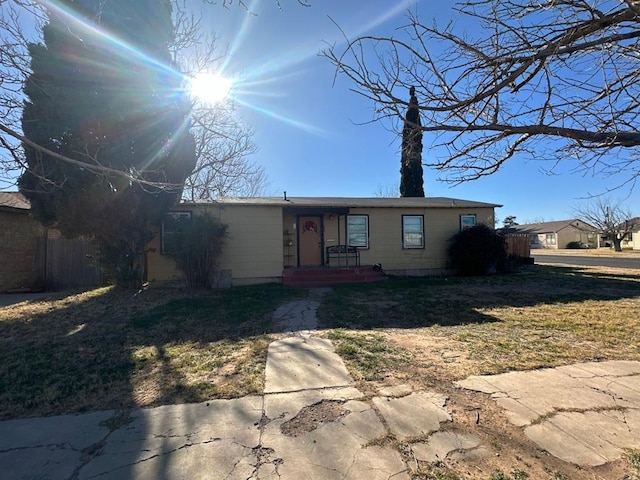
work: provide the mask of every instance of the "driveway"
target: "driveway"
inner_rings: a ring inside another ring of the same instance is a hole
[[[30,293],[8,294],[0,294],[0,308],[19,303],[27,301],[32,301],[40,299],[49,296],[53,294],[52,292],[42,292],[38,293]]]

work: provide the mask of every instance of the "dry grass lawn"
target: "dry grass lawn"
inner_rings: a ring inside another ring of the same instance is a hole
[[[131,291],[103,288],[81,293],[54,296],[36,301],[0,308],[0,419],[200,401],[216,398],[234,397],[262,392],[267,346],[271,339],[271,314],[279,304],[304,293],[277,285],[270,285],[213,292],[192,293],[176,290],[148,290],[136,295]]]

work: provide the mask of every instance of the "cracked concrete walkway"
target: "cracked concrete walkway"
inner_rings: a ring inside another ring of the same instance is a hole
[[[292,302],[274,312],[274,324],[289,335],[269,345],[264,395],[194,404],[172,405],[126,412],[111,411],[0,422],[0,477],[15,479],[227,479],[231,480],[272,479],[408,480],[418,461],[432,462],[453,455],[459,462],[481,457],[489,452],[477,436],[440,428],[453,420],[446,407],[446,397],[435,392],[413,392],[410,387],[402,385],[380,389],[373,397],[365,397],[357,388],[330,341],[313,335],[317,327],[316,312],[324,290],[314,290],[308,300]],[[524,427],[528,437],[557,457],[582,465],[597,465],[620,457],[621,448],[640,448],[640,362],[602,362],[484,377],[475,377],[459,382],[459,386],[491,394],[507,411],[512,423]]]
[[[523,427],[526,436],[551,454],[563,460],[582,466],[596,466],[620,459],[625,449],[640,449],[640,361],[606,361],[585,363],[527,372],[513,372],[490,376],[475,376],[456,383],[461,387],[491,394],[497,403],[506,410],[508,419],[514,424]]]

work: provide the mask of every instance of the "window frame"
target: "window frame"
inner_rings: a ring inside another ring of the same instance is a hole
[[[360,249],[369,249],[370,247],[369,219],[369,214],[346,214],[346,230],[345,234],[346,236],[346,245],[349,247],[354,247]],[[365,219],[365,229],[366,227],[365,235],[366,241],[364,246],[360,244],[354,246],[351,242],[351,238],[350,231],[352,227],[350,227],[349,220],[350,218],[354,218],[356,217],[361,217]]]
[[[467,229],[472,227],[477,226],[477,215],[475,214],[461,214],[459,217],[459,225],[460,231],[463,231]],[[473,218],[473,225],[467,225],[462,221],[467,218]]]
[[[557,243],[556,233],[546,233],[545,236],[545,245],[556,245]]]
[[[165,245],[165,241],[167,234],[171,235],[172,234],[178,233],[177,231],[167,230],[165,225],[167,217],[172,217],[173,219],[184,218],[188,218],[190,221],[193,217],[193,212],[189,211],[169,211],[163,218],[161,225],[161,235],[160,239],[161,245],[161,254],[166,255],[174,252],[168,252]]]
[[[415,215],[403,214],[402,217],[402,249],[425,249],[426,247],[425,234],[424,215],[422,214]],[[420,218],[420,225],[421,229],[420,233],[421,237],[421,245],[411,245],[407,244],[406,239],[406,233],[416,233],[414,232],[405,232],[405,218]]]

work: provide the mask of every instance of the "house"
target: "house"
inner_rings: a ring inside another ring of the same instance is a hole
[[[96,286],[102,284],[102,270],[97,258],[97,247],[88,239],[64,239],[58,230],[44,227],[30,214],[31,206],[28,200],[19,192],[0,192],[0,268],[0,292],[22,290],[62,290],[66,288]]]
[[[0,250],[0,291],[32,287],[38,280],[38,274],[40,270],[38,262],[39,241],[44,231],[43,227],[29,215],[30,205],[27,199],[18,192],[0,192]]]
[[[622,240],[621,245],[622,248],[627,248],[635,250],[640,250],[640,217],[635,217],[630,219],[625,223],[632,225],[631,230],[631,234],[626,237]]]
[[[238,285],[267,282],[281,282],[288,272],[299,269],[354,267],[369,268],[377,264],[387,273],[403,275],[424,275],[444,272],[446,268],[448,240],[460,230],[481,223],[493,227],[495,204],[440,197],[428,198],[334,198],[291,197],[227,198],[205,203],[181,203],[172,210],[167,219],[193,215],[206,211],[211,212],[227,225],[229,235],[217,268],[227,283]],[[161,285],[182,278],[172,259],[163,251],[165,238],[171,235],[171,221],[165,221],[156,237],[150,243],[147,256],[147,279],[153,285]]]
[[[501,229],[506,233],[510,233],[525,234],[529,235],[530,244],[531,248],[565,249],[571,242],[577,242],[581,245],[597,249],[600,245],[599,241],[600,237],[598,230],[594,227],[578,219],[567,220],[521,225],[515,225]]]

